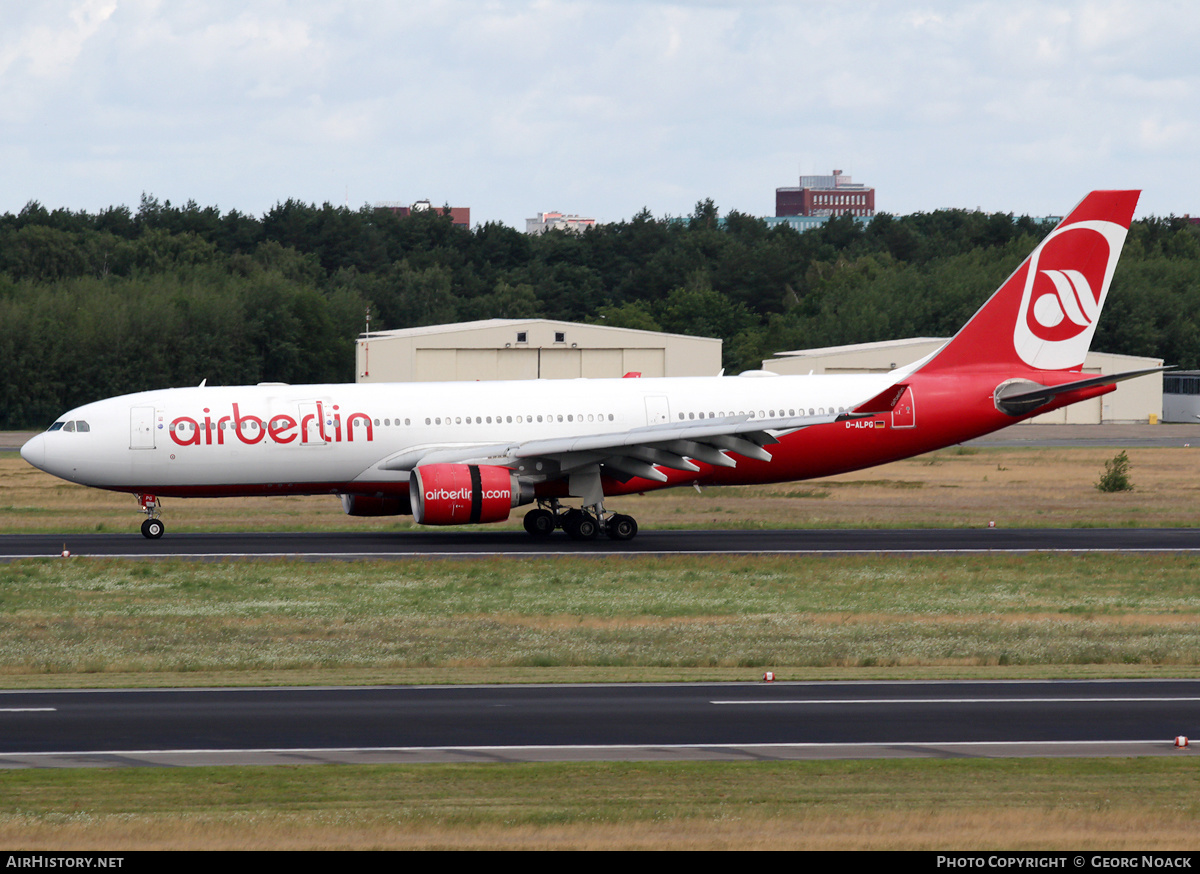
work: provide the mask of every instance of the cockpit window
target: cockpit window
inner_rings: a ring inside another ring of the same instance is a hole
[[[90,426],[88,422],[84,420],[75,420],[73,421],[61,421],[53,423],[48,430],[51,432],[60,430],[64,432],[90,432]]]

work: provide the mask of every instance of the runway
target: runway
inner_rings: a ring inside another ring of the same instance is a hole
[[[567,685],[30,691],[0,693],[0,768],[351,762],[662,760],[765,760],[806,758],[1192,755],[1172,745],[1176,734],[1200,734],[1200,681],[919,682]]]
[[[297,533],[178,534],[169,532],[160,540],[149,540],[137,534],[0,535],[0,561],[42,557],[60,557],[65,547],[75,557],[95,556],[147,559],[171,557],[204,560],[251,558],[291,558],[311,560],[340,560],[425,558],[599,556],[786,554],[946,554],[1054,552],[1148,552],[1175,553],[1200,551],[1200,530],[1194,529],[984,529],[692,530],[642,531],[634,541],[617,543],[606,538],[588,542],[570,541],[562,532],[538,541],[521,532],[472,530],[460,531]]]

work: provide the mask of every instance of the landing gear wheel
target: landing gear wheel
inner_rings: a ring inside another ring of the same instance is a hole
[[[579,512],[578,515],[571,514],[564,523],[564,527],[571,539],[583,541],[595,539],[599,535],[600,526],[597,520],[588,513]]]
[[[607,534],[612,539],[618,541],[625,541],[632,540],[636,535],[638,531],[637,523],[632,516],[617,514],[608,520],[606,527]]]
[[[532,536],[539,539],[547,537],[553,533],[556,527],[555,515],[549,510],[538,508],[527,513],[524,518],[524,529]]]
[[[141,530],[143,536],[149,539],[158,539],[163,536],[165,529],[164,524],[158,519],[147,519],[142,523]]]

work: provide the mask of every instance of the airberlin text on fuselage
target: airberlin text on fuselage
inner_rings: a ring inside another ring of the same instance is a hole
[[[318,401],[314,403],[315,411],[301,414],[299,418],[286,414],[274,414],[266,420],[251,414],[242,414],[238,403],[232,403],[232,415],[214,417],[210,408],[203,408],[203,415],[198,417],[180,416],[170,422],[169,431],[172,441],[181,446],[224,445],[227,439],[236,439],[247,445],[257,444],[269,437],[269,442],[288,444],[300,439],[302,443],[328,443],[353,442],[357,436],[367,442],[374,440],[372,419],[362,412],[350,413],[343,418],[339,405],[333,404],[327,413],[322,402]]]

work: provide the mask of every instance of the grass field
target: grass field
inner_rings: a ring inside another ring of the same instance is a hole
[[[594,680],[750,679],[770,667],[783,679],[872,670],[878,675],[1059,675],[1084,669],[1139,676],[1165,671],[1193,675],[1200,666],[1200,557],[1069,555],[793,558],[768,556],[619,559],[488,559],[448,562],[140,562],[119,560],[31,560],[0,566],[0,681],[6,685],[215,682],[329,682],[527,681],[548,668],[561,680],[565,668]]]
[[[1194,760],[1183,753],[1178,759],[934,760],[827,762],[500,764],[452,765],[0,771],[0,844],[11,849],[413,849],[943,849],[1196,850],[1200,781]]]
[[[341,563],[40,560],[0,565],[0,687],[755,679],[767,668],[792,678],[1200,676],[1200,559],[1180,555],[986,557],[723,558],[428,561]],[[1197,844],[1198,771],[1192,753],[1166,759],[393,766],[0,771],[0,844],[14,848],[558,848],[1193,849]],[[1129,449],[1135,491],[1105,496],[1092,488],[1115,449],[956,449],[828,480],[788,485],[664,492],[620,501],[646,527],[770,527],[1119,526],[1194,526],[1200,514],[1193,449]],[[39,474],[10,453],[0,458],[0,532],[135,531],[140,520],[131,497],[82,489]],[[407,528],[406,521],[345,518],[333,497],[259,500],[167,501],[169,530],[349,530]]]

